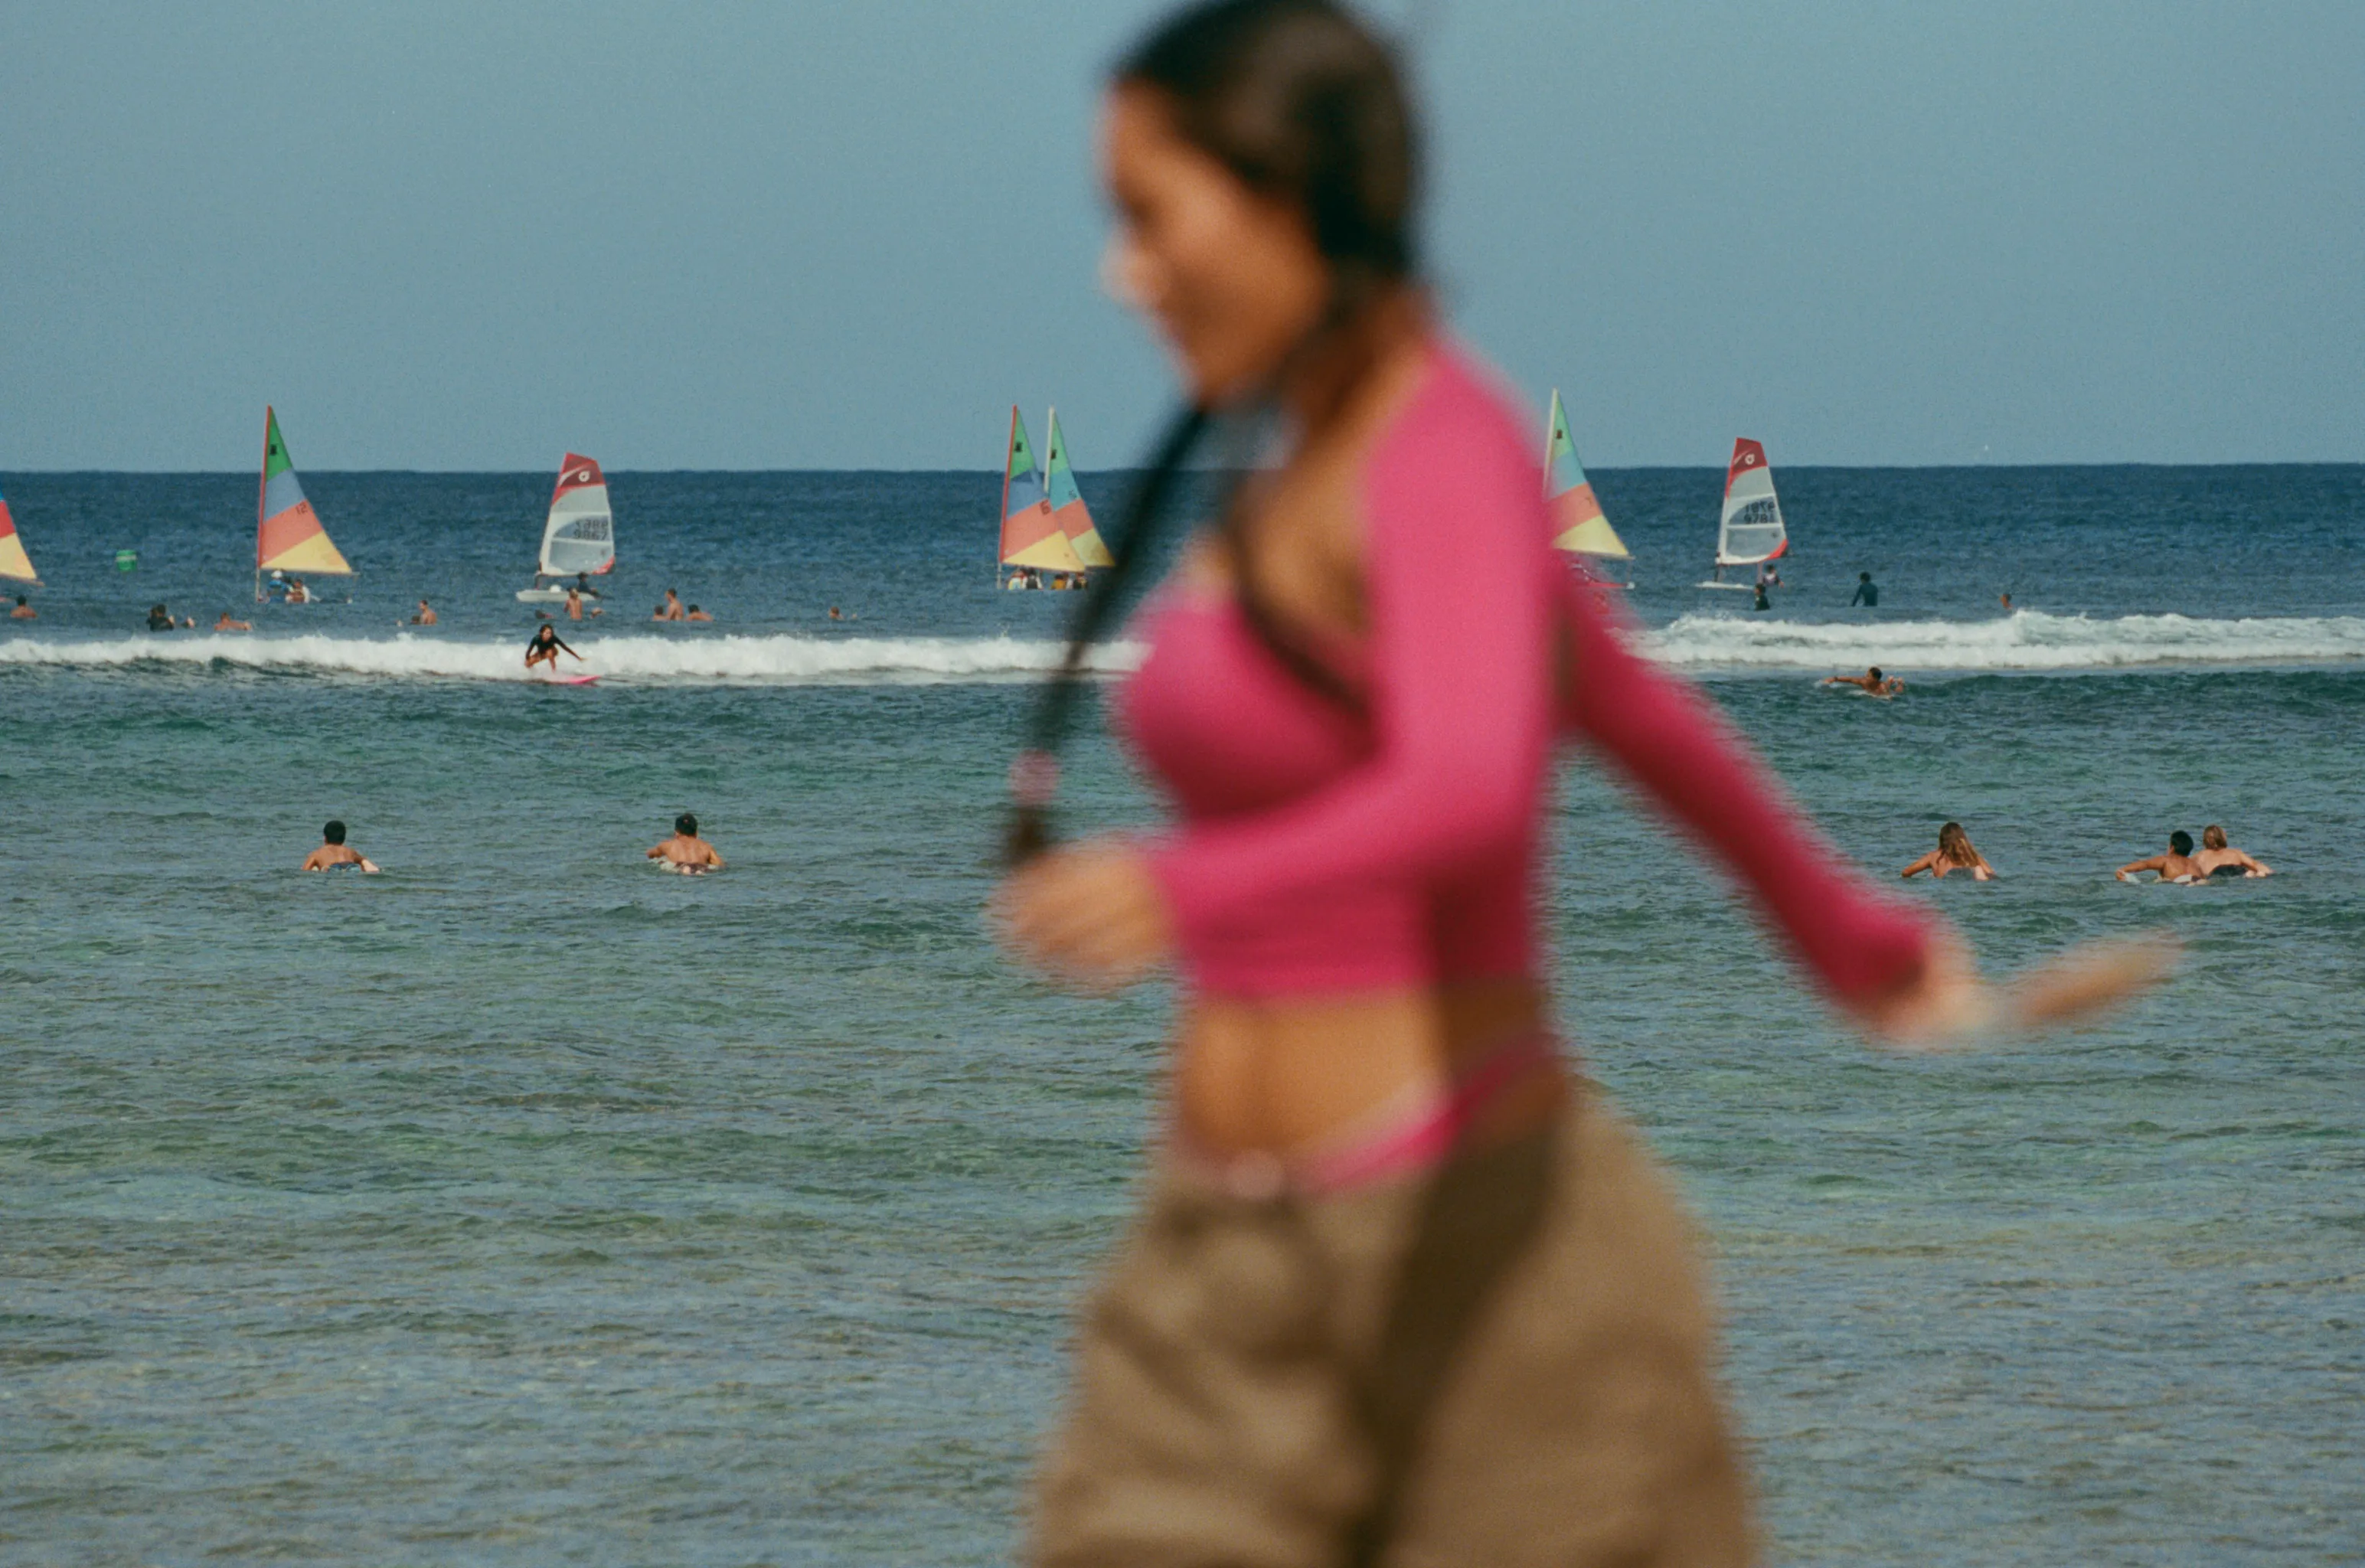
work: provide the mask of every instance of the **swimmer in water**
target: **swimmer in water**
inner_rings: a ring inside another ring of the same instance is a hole
[[[418,611],[409,621],[410,625],[432,626],[437,624],[437,616],[427,599],[423,598],[418,601]]]
[[[1901,678],[1887,677],[1879,666],[1870,666],[1863,677],[1835,676],[1824,678],[1821,685],[1847,685],[1858,688],[1872,696],[1886,699],[1893,698],[1902,692],[1906,686]]]
[[[2152,870],[2164,882],[2189,884],[2200,879],[2198,868],[2191,857],[2194,846],[2191,834],[2178,829],[2169,835],[2170,853],[2129,863],[2116,870],[2116,880],[2132,881],[2135,873]]]
[[[583,607],[580,590],[578,587],[569,587],[566,590],[566,597],[565,602],[565,612],[570,620],[580,622],[583,617]]]
[[[699,606],[693,604],[689,607],[685,619],[689,622],[711,622],[715,619],[711,613],[703,611]]]
[[[2000,875],[1968,840],[1967,834],[1959,823],[1949,821],[1940,830],[1937,847],[1902,869],[1900,877],[1907,879],[1925,872],[1941,880],[1952,870],[1968,870],[1976,881],[1987,881]]]
[[[666,590],[664,601],[656,611],[652,619],[667,622],[679,622],[686,619],[686,611],[676,589],[670,588]]]
[[[233,619],[230,611],[226,609],[221,611],[212,630],[218,633],[231,632],[249,632],[252,630],[252,622]]]
[[[377,874],[381,868],[345,843],[346,826],[341,820],[331,820],[323,827],[323,843],[308,856],[301,868],[305,871],[325,871],[346,866],[356,866],[365,874]]]
[[[544,623],[540,625],[529,644],[524,656],[525,667],[530,671],[539,664],[547,663],[555,675],[557,668],[557,655],[562,651],[582,663],[582,655],[558,638],[554,624]]]
[[[673,836],[649,848],[645,853],[645,858],[666,861],[673,870],[685,874],[701,874],[724,868],[724,862],[711,844],[699,835],[696,815],[685,812],[676,818]]]
[[[2223,825],[2210,824],[2203,829],[2201,852],[2191,857],[2196,876],[2202,878],[2237,874],[2248,879],[2274,875],[2273,870],[2240,849],[2230,846]]]
[[[37,612],[29,607],[26,595],[20,593],[16,598],[15,604],[9,614],[12,619],[26,620],[37,618]]]

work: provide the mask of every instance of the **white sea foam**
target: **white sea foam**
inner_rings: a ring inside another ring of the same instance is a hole
[[[565,661],[565,674],[588,673],[627,681],[689,685],[930,684],[1030,678],[1056,665],[1063,647],[1058,642],[1008,638],[818,638],[790,634],[673,637],[634,633],[612,636],[567,636],[585,662]],[[0,641],[0,666],[42,666],[88,668],[247,669],[332,676],[525,681],[521,640],[470,641],[407,634],[380,638],[198,633],[82,641],[26,638]],[[1138,659],[1138,648],[1120,642],[1097,652],[1095,668],[1126,669]]]
[[[1686,614],[1645,639],[1650,651],[1666,665],[1693,669],[1842,669],[1877,665],[1888,670],[2034,671],[2242,664],[2307,664],[2365,660],[2365,617],[2202,619],[2172,614],[2090,618],[2023,610],[1982,622],[1916,621],[1802,622],[1741,614]]]
[[[1876,665],[1896,670],[2033,671],[2262,664],[2297,665],[2365,661],[2365,617],[2212,619],[2164,615],[2094,618],[2022,611],[1986,622],[1894,621],[1815,623],[1735,615],[1687,614],[1644,638],[1650,653],[1669,666],[1694,670],[1828,670]],[[825,638],[784,634],[717,636],[590,635],[568,639],[587,656],[581,670],[622,682],[685,685],[861,685],[977,683],[1032,678],[1057,663],[1062,644],[1049,640],[999,637]],[[0,636],[0,667],[239,669],[363,678],[524,681],[520,639],[488,642],[406,634],[380,638],[185,633],[85,640]],[[1138,663],[1139,645],[1118,642],[1097,652],[1094,668],[1119,672]]]

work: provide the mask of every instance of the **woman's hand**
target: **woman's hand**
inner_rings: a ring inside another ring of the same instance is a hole
[[[1858,1024],[1877,1042],[1900,1049],[1933,1050],[1966,1044],[1983,1034],[2038,1032],[2099,1016],[2165,980],[2175,969],[2181,949],[2174,938],[2158,933],[2136,939],[2085,943],[1999,986],[1981,980],[1970,951],[1950,925],[1933,934],[1929,958],[1916,981],[1859,1010]]]
[[[1093,993],[1108,993],[1140,980],[1165,960],[1171,948],[1171,921],[1164,898],[1141,852],[1125,840],[1112,836],[1047,852],[1008,875],[989,907],[1005,946],[1020,959],[1059,983]]]

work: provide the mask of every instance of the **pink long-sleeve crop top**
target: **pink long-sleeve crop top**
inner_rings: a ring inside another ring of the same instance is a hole
[[[1928,938],[1918,918],[1874,890],[1819,834],[1702,695],[1631,652],[1611,614],[1552,551],[1538,465],[1507,403],[1461,350],[1441,345],[1370,453],[1362,477],[1367,634],[1346,675],[1362,697],[1352,707],[1311,688],[1259,641],[1230,598],[1165,589],[1144,614],[1150,654],[1121,694],[1121,726],[1179,807],[1182,823],[1151,846],[1151,868],[1170,904],[1187,981],[1202,994],[1254,1000],[1366,993],[1538,972],[1533,921],[1552,741],[1571,731],[1588,738],[1745,883],[1812,970],[1841,1001],[1871,999],[1919,973]]]

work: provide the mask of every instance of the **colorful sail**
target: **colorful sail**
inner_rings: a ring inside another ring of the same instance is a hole
[[[1552,512],[1555,548],[1567,552],[1626,559],[1631,554],[1607,520],[1575,451],[1560,394],[1555,387],[1551,400],[1545,467],[1547,501]]]
[[[539,574],[551,577],[605,574],[615,565],[612,521],[605,480],[596,460],[569,452],[565,456],[555,485],[539,556]]]
[[[0,577],[39,583],[27,552],[16,530],[11,514],[4,497],[0,497]]]
[[[304,494],[271,409],[267,405],[256,558],[257,573],[273,570],[325,575],[350,575],[353,569],[334,545]]]
[[[1088,567],[1114,566],[1115,561],[1096,529],[1076,481],[1054,408],[1048,418],[1046,481],[1054,518],[1079,558]]]
[[[1002,509],[1000,559],[1003,566],[1056,571],[1082,571],[1085,565],[1055,518],[1047,492],[1037,476],[1037,464],[1017,408],[1013,405]]]
[[[1715,564],[1719,566],[1749,565],[1777,558],[1787,551],[1788,539],[1769,465],[1762,445],[1754,440],[1737,439],[1729,468]]]

